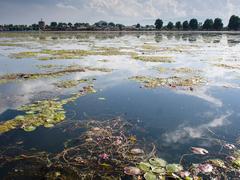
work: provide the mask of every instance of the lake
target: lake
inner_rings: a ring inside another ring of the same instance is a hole
[[[94,33],[86,32],[59,32],[53,33],[47,32],[37,33],[0,33],[0,179],[120,179],[143,178],[147,179],[176,178],[188,179],[202,177],[207,179],[229,177],[238,179],[240,166],[239,138],[240,134],[240,34],[236,33],[165,32],[98,32]]]

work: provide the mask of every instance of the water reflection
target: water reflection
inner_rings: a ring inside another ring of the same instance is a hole
[[[98,118],[107,114],[116,115],[123,115],[127,119],[135,119],[143,129],[140,135],[150,139],[158,139],[157,143],[162,154],[170,161],[176,159],[190,146],[210,131],[215,130],[220,134],[224,134],[230,138],[234,136],[231,132],[223,133],[227,126],[239,126],[235,109],[239,104],[237,100],[240,82],[240,73],[239,50],[240,34],[234,34],[183,32],[140,32],[136,33],[128,32],[109,32],[107,33],[24,33],[19,34],[11,33],[0,34],[0,70],[1,75],[16,73],[27,73],[52,71],[52,69],[41,69],[37,65],[55,65],[59,67],[71,65],[76,66],[106,68],[113,70],[109,72],[86,71],[81,73],[71,73],[58,77],[41,78],[32,80],[13,81],[0,84],[0,119],[4,121],[12,118],[9,114],[20,106],[39,100],[47,98],[60,97],[79,92],[81,85],[70,89],[58,89],[53,85],[60,80],[78,80],[84,78],[95,78],[94,87],[98,90],[96,94],[80,98],[74,103],[65,106],[67,112],[74,112],[71,118],[75,120],[94,117]],[[14,53],[29,51],[40,51],[45,49],[56,50],[80,50],[94,52],[101,49],[114,49],[117,54],[95,55],[88,55],[77,58],[58,59],[42,61],[36,57],[17,59],[10,56]],[[188,80],[196,76],[203,78],[204,82],[195,86],[190,84],[191,87],[176,87],[168,84],[175,83],[170,80],[164,85],[159,84],[154,88],[150,89],[144,88],[144,84],[128,79],[134,76],[143,76],[157,78],[179,77]],[[160,60],[170,58],[173,62],[154,62],[135,59],[137,56],[147,56],[160,57]],[[37,139],[43,130],[39,129],[33,138]],[[31,142],[29,146],[37,146],[37,142]],[[179,142],[183,145],[173,146]],[[168,154],[173,151],[174,156]],[[221,91],[221,95],[215,95]],[[51,129],[47,132],[51,135]]]

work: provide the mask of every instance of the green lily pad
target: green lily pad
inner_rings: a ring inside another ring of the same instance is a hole
[[[166,167],[167,172],[170,173],[178,172],[184,169],[183,168],[181,165],[177,164],[168,164]]]
[[[237,159],[232,162],[233,163],[233,167],[238,168],[236,169],[240,169],[240,158]]]
[[[147,180],[157,180],[157,176],[154,174],[150,172],[146,172],[144,175],[144,178]]]
[[[214,166],[222,168],[226,168],[224,161],[220,159],[211,159],[207,161]]]
[[[47,123],[43,125],[45,126],[43,127],[47,128],[51,128],[55,125],[54,124],[50,124]]]
[[[147,172],[151,171],[151,164],[150,164],[146,162],[140,162],[138,166],[139,168],[140,169],[145,172]]]
[[[33,131],[37,128],[33,126],[26,126],[25,128],[24,126],[24,131],[29,132]]]
[[[165,173],[165,169],[160,167],[153,167],[152,170],[153,174],[154,173],[160,174]]]
[[[158,158],[152,158],[150,159],[149,160],[150,164],[154,166],[161,167],[165,167],[167,163],[165,160]]]

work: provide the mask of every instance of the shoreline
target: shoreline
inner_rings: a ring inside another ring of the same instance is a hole
[[[189,34],[187,33],[196,34],[212,34],[210,33],[219,34],[240,34],[240,31],[169,31],[164,30],[160,31],[0,31],[0,33],[40,33],[38,34],[44,33],[42,34],[47,33],[45,34],[50,33],[174,33]]]

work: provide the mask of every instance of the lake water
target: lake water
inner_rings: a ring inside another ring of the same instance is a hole
[[[69,66],[76,67],[85,67],[111,69],[109,72],[93,70],[67,73],[60,76],[39,77],[31,79],[10,79],[0,84],[0,125],[25,113],[18,109],[23,106],[47,99],[59,98],[64,99],[80,91],[82,84],[66,88],[55,87],[57,83],[67,80],[77,80],[87,78],[95,78],[93,83],[96,93],[85,95],[63,106],[66,116],[63,121],[55,124],[50,129],[39,125],[34,131],[28,132],[24,131],[21,125],[0,134],[1,150],[2,163],[8,159],[3,157],[8,149],[16,148],[7,156],[12,157],[20,153],[38,152],[57,153],[64,149],[64,142],[81,134],[81,132],[73,133],[62,130],[73,122],[96,120],[100,122],[117,117],[138,127],[129,133],[146,143],[139,148],[155,143],[156,149],[156,156],[163,158],[169,163],[179,163],[182,154],[189,154],[191,146],[204,148],[213,154],[222,148],[222,143],[216,143],[216,139],[239,146],[237,142],[240,135],[240,44],[240,34],[214,33],[194,33],[190,32],[182,33],[109,33],[0,33],[0,76],[3,77],[7,74],[23,74],[50,72]],[[5,163],[0,167],[0,179],[9,177],[13,174],[22,172],[20,168],[28,165],[23,160],[22,163],[17,162]],[[80,56],[68,54],[64,57],[55,53],[60,51],[82,50],[89,53]],[[186,164],[199,163],[202,159],[193,155],[186,159]],[[16,54],[23,52],[42,52],[38,54],[27,57],[16,58]],[[163,78],[150,88],[151,82],[148,78],[157,81],[153,78]],[[24,177],[34,177],[33,174],[15,176],[20,179]],[[156,57],[160,60],[143,59],[144,57]],[[42,53],[45,50],[57,50],[53,53]],[[95,53],[106,50],[106,53]],[[136,79],[143,76],[143,80]],[[47,57],[44,61],[42,57]]]

